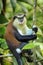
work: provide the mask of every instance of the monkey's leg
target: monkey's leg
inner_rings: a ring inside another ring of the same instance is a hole
[[[7,43],[9,47],[9,48],[13,54],[17,61],[18,65],[23,65],[22,62],[20,54],[17,53],[15,48],[13,44],[11,42],[10,44],[8,40]],[[16,65],[16,64],[15,63],[15,65]]]
[[[14,55],[17,61],[18,65],[23,65],[20,54],[18,54],[14,49]]]

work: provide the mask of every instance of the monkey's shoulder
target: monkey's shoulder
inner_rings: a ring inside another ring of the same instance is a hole
[[[12,31],[15,31],[15,29],[13,30],[12,23],[9,23],[6,29],[5,36],[4,36],[6,40],[7,40],[13,44],[11,45],[18,46],[20,42],[16,39],[12,32]]]

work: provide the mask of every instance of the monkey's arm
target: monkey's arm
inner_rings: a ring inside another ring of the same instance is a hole
[[[22,51],[21,48],[23,48],[29,40],[33,40],[37,38],[38,37],[34,34],[35,35],[22,35],[18,32],[16,30],[15,35],[13,32],[13,34],[16,38],[18,40],[21,42],[22,42],[16,50],[18,54],[19,52],[19,55]]]
[[[15,32],[13,32],[13,34],[16,38],[18,40],[22,42],[25,42],[36,39],[37,37],[37,35],[36,34],[32,35],[22,35],[17,31]]]
[[[19,41],[24,42],[25,42],[36,39],[38,37],[35,35],[21,35],[18,33],[16,33],[15,36]]]

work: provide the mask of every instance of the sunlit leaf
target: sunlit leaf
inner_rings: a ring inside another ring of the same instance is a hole
[[[34,48],[38,46],[40,47],[40,45],[43,45],[42,43],[36,42],[32,42],[34,43],[29,43],[25,45],[23,49],[30,49]]]
[[[0,38],[0,42],[2,50],[3,49],[7,49],[8,47],[6,42],[5,39]]]
[[[3,55],[3,50],[4,49],[0,48],[0,55],[2,53]]]

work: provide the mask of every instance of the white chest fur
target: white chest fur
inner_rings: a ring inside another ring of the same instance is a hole
[[[18,29],[18,32],[22,35],[29,35],[33,34],[33,33],[32,29],[29,29],[26,25],[25,29],[22,30]]]

